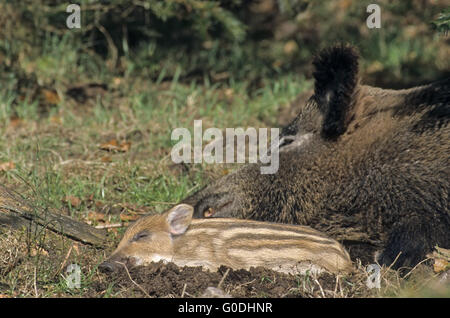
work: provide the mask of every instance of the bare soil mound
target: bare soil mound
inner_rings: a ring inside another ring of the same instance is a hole
[[[344,296],[342,289],[346,284],[345,297],[349,297],[348,285],[352,285],[348,278],[339,277],[326,273],[318,275],[292,275],[280,273],[260,267],[243,270],[234,270],[223,266],[216,272],[205,271],[200,267],[179,267],[172,263],[165,264],[160,262],[143,267],[136,267],[129,270],[124,269],[114,274],[104,274],[106,279],[98,282],[94,288],[97,293],[103,293],[107,290],[115,296],[124,297],[202,297],[207,287],[218,287],[226,294],[232,297],[267,297],[271,298],[292,297],[329,297]]]

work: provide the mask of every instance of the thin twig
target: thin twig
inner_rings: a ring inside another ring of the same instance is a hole
[[[39,296],[37,288],[36,277],[37,275],[36,270],[37,272],[36,267],[34,267],[34,285],[35,297],[38,298]]]
[[[221,279],[217,287],[218,288],[220,289],[221,286],[228,274],[230,270],[230,268],[228,268]]]
[[[410,275],[419,265],[433,258],[427,258],[423,260],[413,267],[403,278],[404,279]]]
[[[343,293],[341,280],[339,278],[339,282],[338,280],[339,284],[339,286],[341,297],[344,298],[344,293]]]
[[[125,226],[125,224],[121,223],[114,223],[116,224],[112,224],[98,225],[94,227],[97,229],[103,229],[116,228],[120,228]]]
[[[325,298],[325,295],[321,285],[320,284],[316,278],[314,276],[314,280],[318,286],[319,286],[320,290],[321,293],[323,298]]]
[[[237,289],[250,284],[254,282],[256,279],[254,279],[250,281],[245,283],[240,284],[233,289]]]
[[[137,286],[148,298],[152,298],[151,297],[145,290],[146,289],[144,289],[132,279],[127,267],[126,264],[125,264],[121,262],[116,262],[123,265],[129,278],[131,282]]]
[[[386,272],[380,277],[383,278],[384,276],[384,274],[388,272],[396,262],[401,254],[403,253],[400,251],[394,260],[387,269]]]
[[[109,61],[108,65],[111,69],[115,67],[117,65],[118,57],[118,50],[110,34],[106,28],[102,25],[100,23],[96,23],[96,26],[99,31],[103,34],[108,44],[109,50]]]
[[[69,258],[71,253],[74,246],[74,244],[72,244],[67,253],[60,267],[55,276],[57,276],[62,270],[65,266],[67,261]]]
[[[336,280],[334,292],[334,295],[336,295],[339,283],[339,275],[336,275]]]
[[[181,298],[184,298],[184,295],[186,290],[187,284],[185,283],[181,294]]]

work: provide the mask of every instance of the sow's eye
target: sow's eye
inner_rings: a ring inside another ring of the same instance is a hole
[[[280,141],[279,146],[280,148],[286,146],[290,144],[294,141],[294,137],[292,136],[284,136]]]
[[[145,238],[149,238],[151,235],[152,234],[147,231],[144,231],[140,232],[133,236],[134,237],[130,240],[133,242],[133,241],[137,241]]]

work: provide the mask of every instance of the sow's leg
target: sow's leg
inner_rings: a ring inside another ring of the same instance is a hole
[[[394,224],[392,231],[391,231],[385,248],[378,260],[379,263],[389,266],[395,261],[393,268],[406,267],[413,267],[422,261],[426,259],[426,255],[432,251],[436,245],[445,248],[450,248],[450,225],[447,219],[441,219],[438,226],[432,226],[438,222],[434,221],[421,219],[420,217],[416,216],[406,220]]]

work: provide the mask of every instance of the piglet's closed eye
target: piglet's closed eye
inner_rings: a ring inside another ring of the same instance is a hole
[[[132,242],[139,241],[139,240],[151,237],[151,233],[145,230],[141,232],[140,232],[133,236],[131,240]]]

